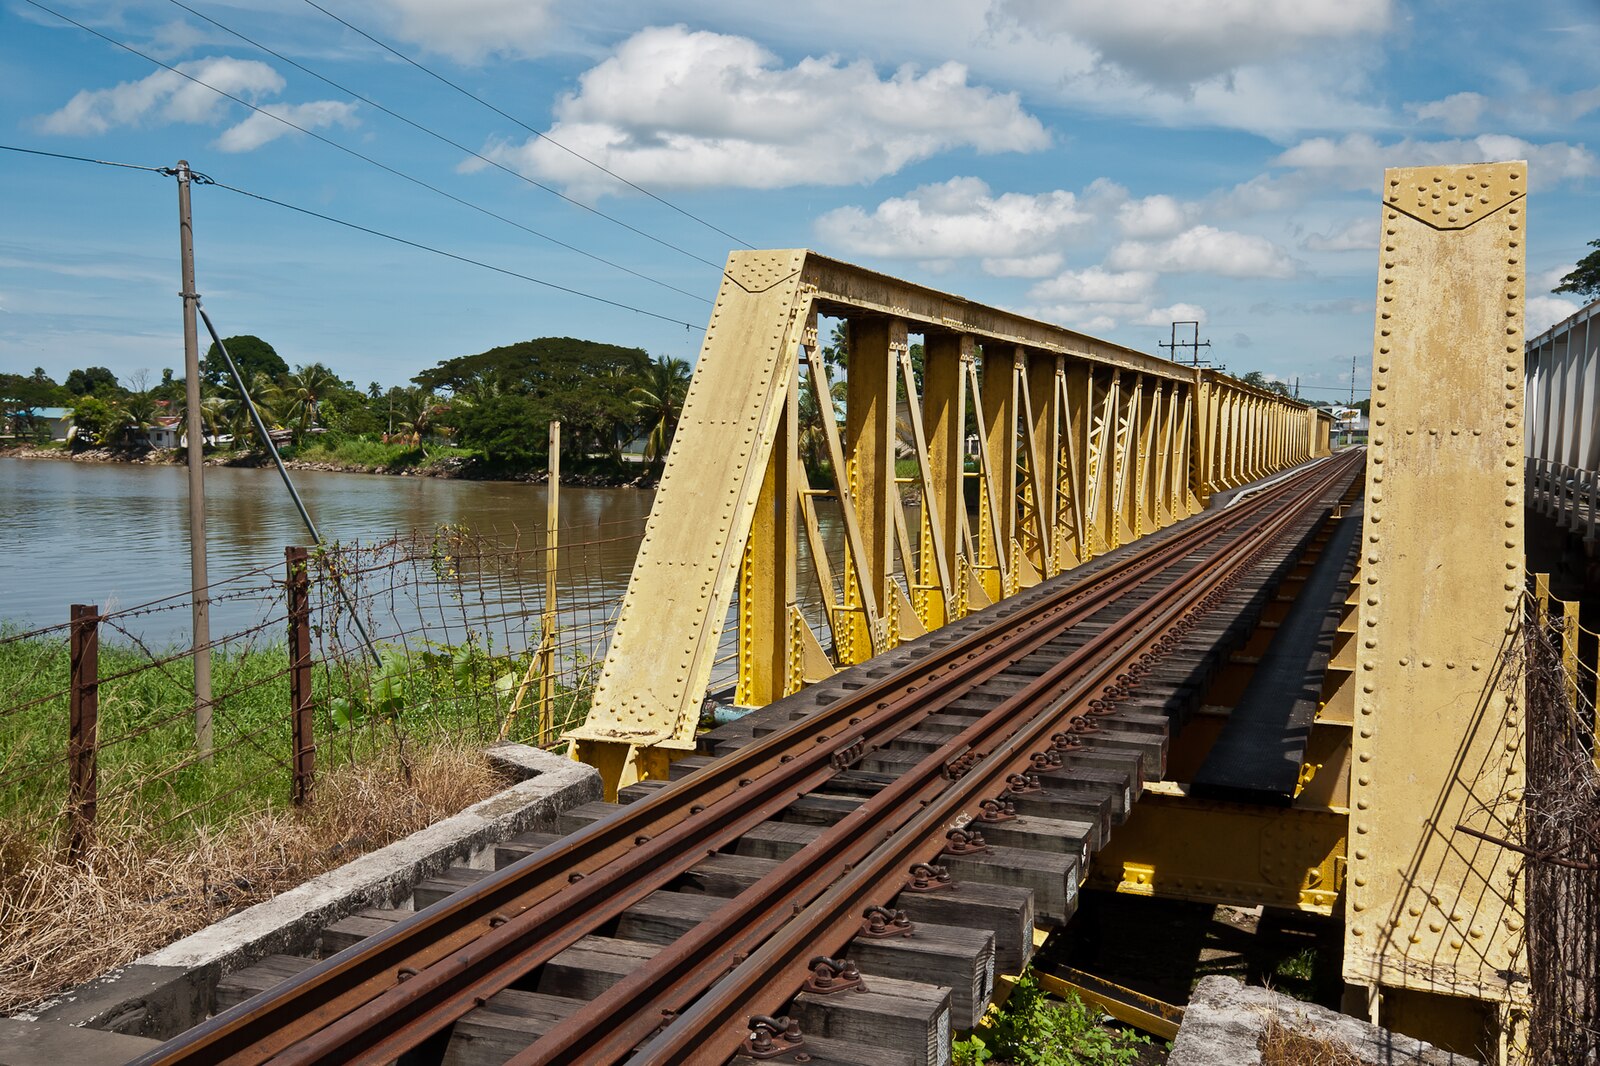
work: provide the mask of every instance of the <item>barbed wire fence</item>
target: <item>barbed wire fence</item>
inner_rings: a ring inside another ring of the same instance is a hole
[[[227,604],[231,631],[212,638],[214,741],[206,752],[195,741],[192,648],[148,635],[180,632],[192,605],[187,593],[112,611],[78,604],[58,624],[0,632],[0,803],[9,840],[74,852],[92,839],[96,823],[109,821],[172,835],[246,811],[313,798],[316,776],[338,765],[434,742],[508,739],[550,748],[585,715],[643,530],[643,517],[559,530],[554,627],[546,623],[547,550],[544,531],[493,536],[456,525],[375,542],[286,549],[286,562],[234,575],[201,591],[214,610]],[[729,683],[736,663],[722,655],[713,687]],[[372,643],[370,653],[352,619],[357,612]],[[0,841],[0,866],[11,861]]]
[[[1580,627],[1577,604],[1549,597],[1547,582],[1540,582],[1530,604],[1523,649],[1527,739],[1527,774],[1520,847],[1526,857],[1528,946],[1532,1008],[1529,1028],[1530,1062],[1600,1063],[1600,751],[1595,744],[1600,721],[1596,716],[1598,680],[1593,660],[1579,654],[1580,644],[1593,635]]]

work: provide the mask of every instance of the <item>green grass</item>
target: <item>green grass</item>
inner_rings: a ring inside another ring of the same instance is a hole
[[[283,645],[213,652],[213,758],[200,759],[195,744],[192,662],[186,655],[156,666],[144,650],[111,642],[103,632],[99,662],[98,787],[100,817],[131,819],[148,827],[171,826],[175,834],[195,825],[223,823],[235,814],[287,803],[291,780],[290,691]],[[432,647],[410,653],[386,647],[381,669],[361,659],[313,665],[313,727],[318,771],[395,746],[446,736],[493,740],[529,660],[526,655],[489,657],[475,648]],[[67,772],[69,657],[65,639],[29,638],[0,645],[0,820],[45,836],[57,826],[67,806]],[[559,731],[587,712],[587,690],[558,682],[554,714]],[[526,740],[537,722],[537,680],[512,737]]]
[[[418,446],[405,442],[384,442],[367,438],[344,438],[332,442],[320,440],[305,444],[293,450],[292,457],[296,460],[393,471],[425,466],[443,459],[456,458],[474,458],[479,454],[473,450],[435,443]]]

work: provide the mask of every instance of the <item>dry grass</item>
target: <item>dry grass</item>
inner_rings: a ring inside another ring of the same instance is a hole
[[[157,839],[137,826],[100,826],[98,843],[77,863],[70,863],[0,828],[0,1016],[25,1008],[362,854],[410,834],[505,787],[477,747],[446,745],[419,751],[392,752],[329,772],[318,784],[314,802],[301,810],[268,810],[177,840]]]
[[[1286,1025],[1275,1015],[1270,1015],[1266,1020],[1264,1029],[1258,1043],[1261,1054],[1262,1066],[1363,1066],[1362,1061],[1341,1044],[1307,1034]]]

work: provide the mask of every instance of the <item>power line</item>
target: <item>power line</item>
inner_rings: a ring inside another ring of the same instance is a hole
[[[480,205],[458,196],[327,137],[197,78],[130,45],[109,36],[35,0],[25,0],[28,4],[55,16],[103,40],[236,103],[384,171],[468,208],[500,221],[529,234],[573,250],[630,274],[709,304],[705,298],[582,251]]]
[[[314,210],[212,180],[209,184],[217,188],[394,242],[582,298],[690,329],[700,328],[688,322],[518,272],[369,227]]]
[[[605,219],[638,235],[720,271],[719,265],[679,246],[649,233],[533,179],[442,134],[415,121],[259,42],[178,0],[168,0],[176,6],[262,51],[396,119],[518,179],[555,196],[573,206]],[[586,255],[590,254],[577,249],[571,249]]]
[[[304,0],[307,4],[372,43],[466,97],[521,127],[536,138],[547,142],[627,186],[725,237],[747,248],[753,248],[751,244],[609,169],[598,162],[555,140],[545,133],[510,114],[358,27],[312,0]]]
[[[691,330],[698,328],[692,323],[525,274],[320,212],[220,182],[206,175],[191,171],[191,177],[196,185],[207,185],[394,242],[585,299],[649,317]],[[145,166],[0,144],[0,149],[38,156],[150,172],[168,176],[176,174],[176,168]]]
[[[1,150],[52,158],[96,164],[105,166],[147,171],[169,176],[175,173],[175,169],[170,167],[154,167],[94,158],[7,145],[0,145]]]

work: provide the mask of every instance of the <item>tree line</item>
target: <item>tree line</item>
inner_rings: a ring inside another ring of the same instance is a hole
[[[548,436],[542,428],[557,418],[563,423],[564,452],[577,461],[620,464],[625,445],[642,436],[646,461],[662,463],[678,422],[690,375],[687,362],[631,348],[566,337],[534,339],[472,355],[446,359],[414,376],[410,385],[385,388],[375,381],[362,388],[319,361],[291,368],[269,343],[252,335],[223,341],[264,420],[291,449],[316,437],[330,444],[355,438],[423,448],[443,442],[470,451],[484,464],[507,471],[531,468],[546,461]],[[74,369],[59,383],[41,367],[28,374],[0,374],[0,420],[17,440],[49,441],[49,427],[40,410],[66,407],[72,424],[72,447],[147,447],[149,430],[176,418],[181,435],[187,422],[185,381],[168,369],[152,384],[148,371],[133,371],[124,382],[104,366]],[[243,452],[258,447],[246,402],[215,343],[201,364],[200,416],[209,447]]]

